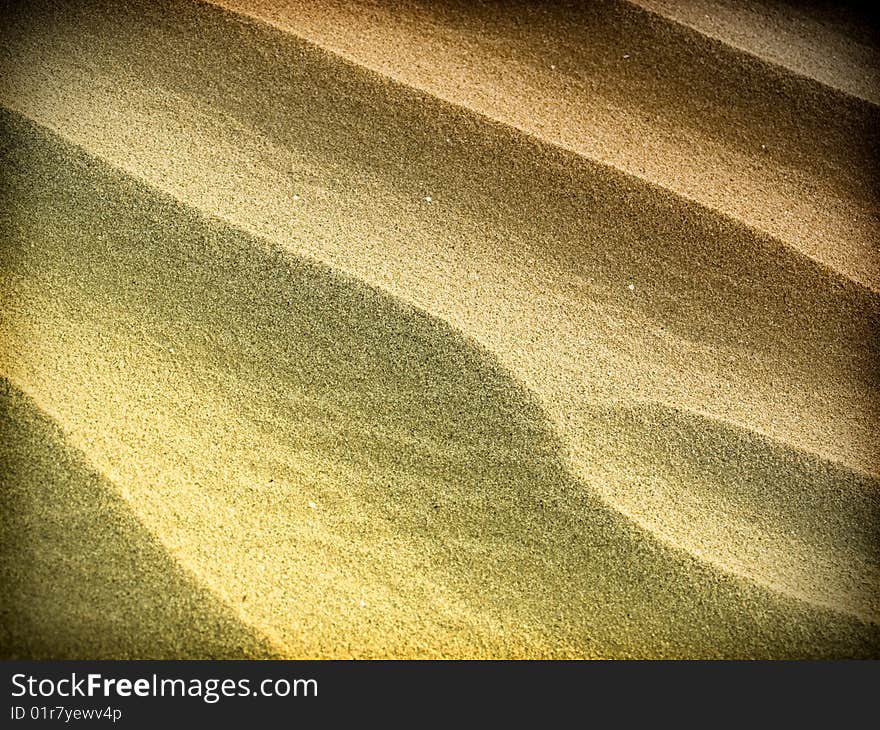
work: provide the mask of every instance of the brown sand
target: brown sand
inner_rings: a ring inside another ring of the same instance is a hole
[[[508,3],[438,2],[376,3],[366,0],[314,3],[303,0],[220,0],[221,5],[265,20],[401,82],[672,191],[766,233],[876,290],[880,289],[880,258],[877,251],[876,165],[880,116],[874,105],[841,93],[850,78],[870,101],[878,97],[876,35],[864,25],[852,33],[853,21],[839,29],[825,17],[802,19],[809,11],[791,12],[775,3],[757,4],[726,13],[713,10],[709,21],[698,22],[700,3],[686,4],[686,13],[671,1],[655,3],[674,17],[686,16],[698,30],[715,20],[708,29],[726,41],[731,34],[723,28],[737,27],[740,46],[750,51],[770,45],[800,73],[766,63],[734,47],[623,2],[559,3]],[[818,69],[797,60],[806,55],[820,60]],[[772,42],[747,43],[762,34],[772,34]],[[838,67],[822,72],[828,57],[838,59]]]
[[[880,67],[875,19],[867,4],[839,2],[801,2],[791,0],[634,0],[638,5],[761,59],[845,93],[875,104],[880,103]]]
[[[7,117],[4,282],[1,372],[47,414],[177,564],[283,656],[876,656],[880,602],[878,571],[876,203],[872,186],[877,110],[869,103],[629,6],[527,13],[410,5],[351,18],[327,5],[321,15],[290,6],[270,18],[282,31],[206,5],[81,3],[7,15],[0,100],[16,113]],[[610,56],[623,44],[635,44],[627,59]],[[354,65],[301,39],[342,52]]]

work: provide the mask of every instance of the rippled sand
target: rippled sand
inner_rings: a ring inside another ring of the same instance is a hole
[[[304,2],[78,2],[4,6],[0,58],[2,217],[0,654],[9,657],[880,657],[880,268],[876,165],[880,133],[875,39],[856,15],[791,9],[782,2],[532,4]]]

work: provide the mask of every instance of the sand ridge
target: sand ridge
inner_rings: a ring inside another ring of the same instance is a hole
[[[15,72],[4,82],[2,101],[56,134],[11,121],[16,139],[33,141],[18,165],[56,198],[15,178],[5,287],[24,302],[5,315],[4,372],[63,426],[68,438],[108,475],[168,551],[245,621],[290,655],[617,656],[870,654],[877,611],[876,528],[876,294],[738,221],[540,141],[366,72],[293,37],[203,6],[145,4],[131,10],[99,5],[50,10],[51,23],[20,17],[5,38]],[[363,336],[359,368],[341,367],[330,397],[317,353],[349,353],[353,331],[326,326],[377,289],[414,308],[406,317],[383,305],[370,316],[391,341],[414,328],[420,335],[402,350]],[[39,257],[59,248],[62,230],[75,231],[83,251],[76,277]],[[483,395],[472,422],[491,416],[503,431],[478,432],[472,444],[459,415],[476,392]],[[508,566],[542,546],[527,575],[546,590],[530,597]],[[359,464],[348,465],[338,446],[358,441],[357,433],[369,435]],[[303,267],[311,259],[342,273],[345,286]],[[52,210],[59,222],[22,226],[30,210]],[[267,521],[253,486],[259,481],[278,508]],[[199,544],[211,523],[223,514],[230,533]],[[326,506],[318,493],[336,500],[330,525],[308,512]],[[136,242],[146,234],[156,260],[177,263],[157,270]],[[164,212],[175,224],[156,228],[158,217],[129,217],[140,210]],[[63,309],[39,293],[69,291]],[[443,410],[425,408],[438,382]],[[795,615],[804,633],[797,637],[782,627]],[[651,600],[665,606],[660,623],[650,618]],[[404,516],[405,538],[393,526],[390,511]],[[216,552],[235,555],[227,567],[214,565]],[[238,543],[245,528],[264,538]],[[115,234],[107,221],[134,221]],[[360,483],[357,499],[339,486]],[[134,178],[167,196],[155,199]],[[343,647],[341,634],[362,638]]]
[[[141,659],[173,657],[190,658],[270,658],[276,653],[263,639],[241,624],[231,609],[217,600],[178,565],[133,516],[116,489],[84,461],[84,457],[66,444],[59,428],[29,398],[5,380],[0,385],[4,431],[2,459],[2,547],[0,613],[4,618],[0,633],[0,650],[6,658],[78,658]]]
[[[873,646],[874,627],[726,576],[656,542],[571,479],[538,407],[507,374],[444,326],[357,284],[272,250],[220,223],[211,223],[15,117],[6,117],[5,137],[17,142],[3,160],[10,184],[4,200],[12,241],[39,241],[39,247],[18,244],[7,250],[3,272],[15,283],[16,305],[6,310],[3,369],[115,485],[119,494],[174,558],[283,656],[742,656],[861,655]]]
[[[843,92],[880,105],[880,73],[877,66],[878,50],[875,19],[867,8],[858,3],[814,4],[792,2],[787,0],[701,2],[697,0],[634,0],[637,4],[664,17],[689,26],[722,42]]]
[[[880,286],[876,182],[878,107],[772,64],[685,26],[623,2],[540,4],[409,3],[337,2],[318,5],[297,1],[223,0],[219,4],[295,34],[391,78],[663,187],[742,221],[839,270],[876,291]],[[845,56],[846,41],[831,32],[824,45]],[[812,35],[802,42],[821,58]],[[868,60],[849,71],[858,79]],[[785,27],[795,33],[802,26],[790,21]],[[765,18],[758,13],[753,26]]]

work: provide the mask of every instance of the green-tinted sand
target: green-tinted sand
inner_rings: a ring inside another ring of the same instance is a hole
[[[178,586],[127,596],[125,580],[111,581],[91,562],[108,529],[102,521],[49,537],[22,529],[4,555],[3,575],[16,575],[12,627],[28,626],[20,612],[52,617],[59,594],[42,579],[70,561],[70,575],[94,575],[96,602],[141,607],[146,636],[166,614],[171,636],[152,653],[191,655],[203,635],[214,639],[205,653],[229,655],[243,650],[246,624],[269,640],[278,654],[292,656],[791,656],[875,654],[880,640],[876,626],[779,595],[710,569],[635,527],[567,473],[538,407],[495,363],[445,326],[365,287],[285,254],[154,193],[21,119],[4,113],[4,290],[3,371],[56,420],[101,476],[76,465],[55,429],[21,395],[9,395],[8,458],[16,525],[57,523],[62,513],[83,510],[94,490],[129,522],[131,534],[114,531],[120,556],[160,543],[164,559],[200,585],[190,595]],[[110,625],[97,646],[17,628],[5,653],[132,655],[138,653],[137,634],[125,622]],[[39,571],[22,572],[18,557],[49,544]],[[192,638],[174,627],[198,600],[204,607],[191,618]],[[34,475],[18,466],[32,448],[40,470]],[[152,575],[150,561],[131,568]],[[223,603],[242,620],[230,620]]]
[[[412,3],[358,15],[356,3],[280,4],[270,14],[259,0],[223,1],[257,18],[188,0],[38,0],[3,6],[0,28],[0,185],[0,374],[3,378],[3,654],[20,656],[601,657],[880,656],[880,448],[880,302],[876,242],[880,219],[874,187],[880,108],[862,98],[618,0],[573,6]],[[842,52],[850,41],[827,29]]]
[[[151,536],[120,497],[117,488],[98,475],[66,441],[58,428],[22,393],[4,381],[0,385],[0,416],[3,426],[0,459],[0,586],[0,653],[5,659],[54,659],[271,658],[271,648],[251,629],[241,624],[232,611],[199,585]]]

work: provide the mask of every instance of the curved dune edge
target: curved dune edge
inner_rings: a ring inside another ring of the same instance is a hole
[[[573,471],[627,517],[674,550],[682,550],[719,569],[799,600],[875,623],[878,616],[877,552],[873,532],[878,516],[877,502],[871,499],[880,486],[879,480],[848,471],[845,465],[826,463],[788,443],[779,443],[771,447],[784,452],[784,459],[771,459],[775,469],[760,471],[765,458],[748,453],[733,461],[734,479],[752,481],[752,511],[742,519],[720,493],[711,494],[714,484],[705,472],[696,471],[696,482],[672,473],[672,481],[664,481],[662,470],[646,475],[638,464],[650,463],[650,471],[656,471],[670,448],[683,450],[689,459],[694,457],[695,437],[676,444],[677,429],[661,428],[630,440],[630,448],[624,451],[623,461],[614,462],[613,419],[606,417],[595,423],[594,413],[624,413],[632,408],[674,415],[677,409],[651,402],[623,407],[598,404],[569,410],[557,432],[567,433],[568,459]],[[698,421],[709,434],[718,431],[737,436],[714,441],[713,450],[722,452],[743,435],[765,445],[774,439],[749,427],[689,410],[679,416]],[[836,550],[829,552],[808,543],[829,517],[839,519],[845,514],[850,519],[841,521]],[[788,486],[779,513],[768,521],[762,512],[761,491],[770,485],[776,490],[783,480]],[[805,499],[812,503],[807,509],[819,519],[790,535],[791,518],[797,518]],[[843,488],[848,495],[830,515],[820,496],[811,492],[820,488],[833,496]],[[853,550],[840,549],[841,542],[850,542],[860,533],[860,548]],[[658,442],[665,444],[666,452],[655,453],[642,445]],[[701,501],[694,493],[701,484],[711,499]],[[757,480],[749,475],[748,455],[756,465]],[[828,480],[823,473],[831,469],[841,476]],[[801,468],[804,459],[811,463],[812,471]],[[694,531],[694,524],[704,525],[706,529]],[[643,491],[647,482],[653,491]]]
[[[740,427],[711,418],[650,403],[600,406],[594,409],[590,431],[591,453],[580,453],[576,463],[588,466],[590,482],[629,518],[672,546],[686,546],[688,551],[713,564],[781,592],[833,610],[843,610],[875,623],[880,617],[880,548],[876,539],[880,517],[880,480],[857,474]]]
[[[665,189],[770,236],[876,292],[880,290],[880,255],[874,243],[880,236],[874,164],[878,156],[880,116],[876,108],[730,47],[665,17],[622,2],[595,3],[577,10],[520,4],[501,11],[487,6],[447,3],[324,3],[319,7],[294,0],[279,3],[260,0],[215,0],[213,4],[298,36],[384,76]]]
[[[116,488],[92,470],[66,442],[58,427],[24,394],[4,380],[0,384],[0,413],[4,434],[0,448],[0,543],[3,547],[0,560],[0,615],[0,655],[5,659],[68,659],[271,658],[277,654],[180,568],[150,536],[119,497]]]
[[[875,104],[880,104],[880,73],[878,69],[878,49],[874,32],[876,21],[870,18],[853,17],[853,10],[865,10],[856,4],[836,8],[777,0],[754,2],[737,0],[733,2],[693,0],[630,0],[639,6],[733,47],[845,93]]]
[[[95,153],[187,202],[303,255],[313,256],[446,320],[497,356],[538,398],[572,455],[586,448],[578,411],[595,401],[652,398],[752,426],[777,439],[876,474],[874,382],[876,299],[700,211],[471,118],[401,89],[386,86],[314,49],[201,9],[182,10],[181,28],[140,28],[133,17],[132,39],[117,31],[96,46],[115,65],[150,70],[145,80],[177,91],[167,96],[144,93],[130,78],[117,82],[100,75],[101,55],[91,58],[99,70],[83,77],[64,70],[71,37],[62,34],[48,63],[60,64],[63,87],[50,97],[40,85],[41,62],[34,60],[32,79],[21,69],[11,81],[24,89],[14,100]],[[186,79],[140,59],[184,58],[199,51],[199,64],[187,65]],[[188,37],[186,28],[196,20],[208,39]],[[90,15],[84,38],[102,28]],[[435,192],[434,202],[426,206],[420,192]],[[203,66],[213,51],[223,64]],[[636,242],[648,261],[633,257]],[[589,462],[571,466],[589,473]],[[583,205],[572,191],[590,196]],[[265,99],[287,100],[278,108]]]
[[[802,263],[729,223],[614,174],[541,147],[400,88],[390,87],[308,46],[257,28],[240,25],[219,11],[180,5],[173,13],[124,15],[105,37],[100,14],[54,21],[53,54],[41,59],[30,54],[41,45],[38,26],[18,33],[29,41],[3,95],[10,106],[179,199],[306,256],[316,258],[441,317],[500,356],[508,368],[549,402],[569,399],[572,382],[591,385],[598,400],[626,395],[679,404],[741,423],[861,471],[880,473],[872,436],[879,417],[873,395],[878,299]],[[112,79],[101,72],[104,65],[137,69],[149,91],[132,78]],[[92,41],[90,66],[75,65],[78,33]],[[181,77],[157,58],[189,58],[187,74]],[[586,345],[597,362],[584,365],[578,354]],[[510,349],[517,342],[530,342],[536,353]],[[46,93],[46,68],[59,83]],[[755,377],[757,356],[770,371]],[[785,380],[785,389],[764,381],[770,376]],[[200,24],[205,37],[190,35],[192,24]],[[425,205],[422,193],[434,192],[434,205]],[[660,374],[672,362],[676,380]],[[584,332],[583,320],[600,323]],[[130,24],[135,35],[116,32]]]
[[[566,437],[570,464],[575,474],[594,487],[615,509],[675,550],[682,550],[725,572],[751,581],[787,596],[831,610],[850,614],[866,621],[876,622],[879,614],[875,588],[877,584],[875,551],[868,549],[855,559],[855,568],[838,558],[829,562],[826,556],[779,539],[777,524],[768,533],[738,520],[726,519],[718,520],[718,514],[727,515],[724,505],[710,502],[706,505],[691,502],[686,482],[667,484],[667,492],[658,499],[642,501],[638,492],[628,491],[634,480],[611,477],[606,471],[603,478],[597,479],[595,465],[607,458],[608,454],[595,449],[596,432],[581,419],[582,411],[576,408],[555,424],[557,432]],[[708,415],[707,423],[727,423],[741,431],[771,438],[746,426]],[[862,475],[864,495],[880,486],[876,480]],[[788,509],[798,509],[797,493],[792,493]],[[694,532],[693,524],[712,525],[704,531]],[[875,510],[863,514],[871,527]],[[679,499],[683,496],[690,504],[683,510]],[[795,455],[801,451],[798,447],[785,444]],[[805,584],[818,586],[818,593],[812,592]],[[652,433],[648,438],[663,438],[663,434]],[[284,640],[275,638],[276,643],[283,646]],[[693,418],[703,415],[692,411]],[[661,404],[647,404],[655,408]]]
[[[538,411],[508,378],[446,328],[359,286],[267,250],[259,242],[199,217],[21,122],[13,122],[15,146],[7,150],[9,247],[3,273],[15,296],[4,330],[4,367],[49,403],[71,439],[118,484],[126,499],[174,555],[245,618],[280,641],[291,655],[448,656],[863,656],[877,653],[878,629],[722,576],[655,543],[566,478]]]

